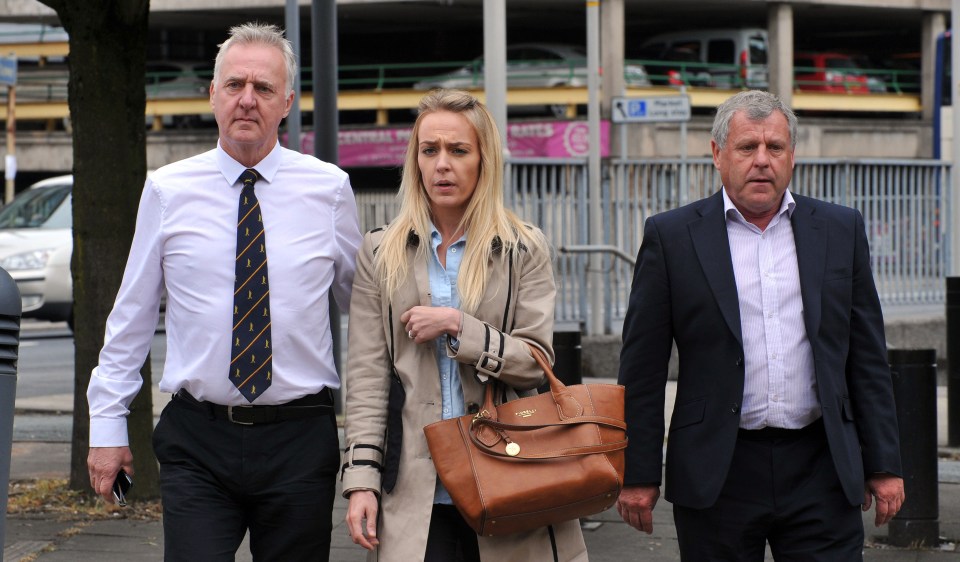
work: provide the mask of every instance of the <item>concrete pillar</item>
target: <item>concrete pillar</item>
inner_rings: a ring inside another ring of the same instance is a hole
[[[601,113],[604,119],[610,119],[611,98],[623,95],[625,86],[624,75],[625,33],[625,15],[624,0],[603,0],[600,7],[601,45],[601,66],[603,70],[601,81]]]
[[[937,37],[946,30],[946,14],[941,12],[927,13],[923,16],[921,35],[921,93],[922,119],[929,120],[934,119],[934,100],[936,49]]]
[[[612,98],[625,94],[624,66],[625,46],[625,13],[624,0],[604,0],[601,5],[600,13],[601,41],[601,65],[603,72],[601,79],[601,115],[603,119],[611,119]],[[620,144],[623,138],[620,133],[620,127],[627,127],[626,123],[613,126],[610,137],[611,147],[611,154],[621,154],[622,148]]]
[[[484,65],[484,84],[485,102],[500,132],[503,143],[503,149],[508,152],[507,141],[507,113],[506,46],[507,42],[506,15],[506,0],[484,0],[483,5]]]
[[[793,80],[793,54],[794,50],[793,27],[793,11],[791,5],[784,3],[773,3],[769,5],[768,16],[768,26],[769,49],[768,58],[769,80],[769,91],[777,95],[788,107],[792,106]]]

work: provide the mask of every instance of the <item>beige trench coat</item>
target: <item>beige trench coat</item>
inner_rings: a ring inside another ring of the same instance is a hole
[[[410,275],[391,304],[382,295],[380,283],[374,276],[373,256],[382,234],[382,228],[366,234],[357,261],[349,321],[349,355],[345,386],[345,425],[346,447],[342,477],[344,496],[355,490],[373,490],[382,500],[378,531],[379,549],[368,556],[368,561],[423,561],[437,478],[422,427],[441,419],[440,381],[433,343],[418,345],[409,339],[399,316],[414,305],[431,306],[427,265],[423,259],[415,262]],[[527,342],[542,348],[553,360],[552,341],[555,289],[551,257],[544,252],[534,253],[523,247],[511,264],[494,255],[490,262],[491,277],[488,288],[475,316],[465,314],[458,351],[448,350],[459,361],[462,386],[468,412],[483,400],[484,387],[477,379],[495,376],[519,391],[536,388],[544,377],[528,350]],[[545,528],[517,535],[478,538],[482,561],[586,561],[588,556],[577,520],[554,526],[552,534]],[[397,484],[390,494],[380,494],[381,473],[375,466],[353,463],[363,461],[383,462],[382,455],[375,449],[355,445],[371,445],[384,449],[386,432],[391,332],[394,341],[395,365],[407,394],[403,410],[403,442]],[[418,243],[427,243],[411,232],[407,243],[412,264]],[[497,357],[502,365],[499,369],[494,362],[484,361],[484,351]],[[392,303],[393,325],[387,320]],[[501,351],[499,332],[505,332]]]

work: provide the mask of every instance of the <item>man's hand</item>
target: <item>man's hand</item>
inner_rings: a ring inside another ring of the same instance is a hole
[[[653,510],[660,495],[659,486],[632,486],[623,488],[616,504],[617,510],[625,522],[640,531],[651,534],[653,530]]]
[[[133,457],[129,447],[90,447],[88,455],[88,470],[91,485],[96,493],[102,497],[109,503],[116,503],[112,493],[112,486],[121,468],[132,478],[134,474],[133,463]]]
[[[864,502],[861,509],[865,512],[870,509],[873,497],[876,497],[876,512],[875,525],[879,527],[889,522],[899,511],[905,498],[904,487],[902,478],[887,474],[874,474],[866,480]]]
[[[354,543],[359,545],[368,550],[374,550],[379,544],[376,534],[376,527],[378,508],[378,501],[374,492],[367,490],[358,490],[350,493],[347,512],[345,518],[347,525],[348,531]],[[365,519],[366,525],[362,524]]]

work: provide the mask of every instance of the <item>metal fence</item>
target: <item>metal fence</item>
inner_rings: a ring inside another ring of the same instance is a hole
[[[928,160],[864,160],[805,159],[797,161],[791,191],[859,209],[863,215],[871,250],[872,266],[883,305],[937,304],[945,301],[944,277],[949,270],[948,231],[950,163]],[[587,165],[584,159],[512,159],[507,169],[507,202],[524,219],[540,227],[556,250],[555,262],[558,291],[556,310],[556,322],[575,323],[587,329],[589,290],[587,282],[588,254],[563,252],[566,248],[596,243],[589,239]],[[711,159],[671,159],[613,160],[604,164],[601,200],[605,244],[618,250],[621,256],[637,256],[646,217],[713,194],[722,183]],[[604,297],[603,324],[606,333],[618,333],[626,310],[634,264],[609,252],[601,258]],[[367,229],[386,223],[396,212],[395,193],[357,193],[362,228]]]

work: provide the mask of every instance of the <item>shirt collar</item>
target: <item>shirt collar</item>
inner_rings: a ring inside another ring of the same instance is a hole
[[[218,140],[216,152],[216,159],[218,168],[229,186],[234,186],[241,174],[247,167],[235,160],[223,150],[219,140]],[[273,181],[280,167],[282,156],[282,149],[278,141],[270,152],[259,162],[254,167],[261,178],[269,184]]]
[[[746,222],[746,220],[734,204],[727,193],[725,188],[721,188],[724,205],[724,210],[725,216],[729,219],[735,217],[742,221]],[[783,192],[784,194],[778,214],[782,215],[786,213],[788,219],[792,217],[796,204],[789,189]]]
[[[438,248],[442,241],[442,237],[435,225],[430,220],[430,234],[431,244],[434,250]],[[463,243],[465,243],[466,237],[465,232],[458,240],[454,242],[451,246]]]

